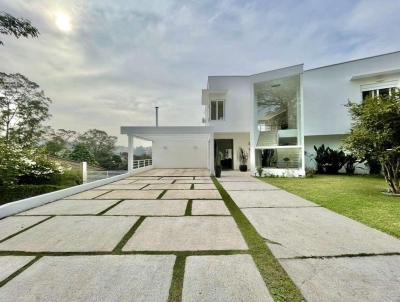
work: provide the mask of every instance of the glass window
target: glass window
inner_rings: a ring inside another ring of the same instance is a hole
[[[389,88],[385,88],[383,89],[379,89],[379,96],[384,98],[389,96],[390,94],[390,90]]]
[[[371,91],[364,91],[362,92],[362,96],[363,100],[367,99],[369,97],[373,97],[373,90],[369,90]]]
[[[211,120],[223,120],[224,118],[224,100],[212,100],[211,103]]]

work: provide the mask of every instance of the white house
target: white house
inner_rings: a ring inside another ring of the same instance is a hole
[[[314,153],[313,146],[323,144],[336,148],[340,147],[341,141],[349,130],[351,122],[345,105],[348,100],[359,102],[368,95],[380,95],[389,94],[400,87],[400,51],[331,65],[308,70],[304,70],[302,64],[247,76],[209,76],[207,86],[202,92],[202,103],[205,112],[204,127],[121,127],[121,133],[126,134],[131,138],[135,136],[151,140],[153,144],[153,166],[161,168],[193,168],[208,167],[212,174],[216,157],[220,159],[223,169],[239,169],[238,148],[243,148],[249,152],[249,167],[254,172],[258,166],[263,167],[266,173],[278,175],[304,175],[306,166],[315,166],[309,155]],[[133,144],[130,144],[130,161],[133,157]]]

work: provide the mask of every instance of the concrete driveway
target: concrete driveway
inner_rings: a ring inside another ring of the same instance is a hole
[[[263,238],[275,256],[301,291],[307,301],[400,301],[400,240],[384,233],[326,209],[290,193],[258,180],[248,175],[233,172],[219,179],[222,185]]]
[[[0,220],[0,301],[162,301],[173,300],[175,290],[181,293],[183,301],[273,301],[252,258],[247,252],[248,246],[205,169],[155,169],[91,190]],[[183,280],[178,273],[185,271]]]

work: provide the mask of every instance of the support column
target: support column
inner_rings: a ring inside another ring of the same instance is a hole
[[[134,137],[132,135],[128,135],[128,172],[133,172],[133,168],[134,152]]]
[[[209,138],[209,167],[210,173],[211,175],[215,175],[214,166],[214,136],[213,132],[211,132]]]

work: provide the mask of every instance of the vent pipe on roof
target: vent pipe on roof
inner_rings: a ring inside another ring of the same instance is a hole
[[[157,106],[155,107],[156,119],[156,127],[160,126],[158,124],[158,111],[159,107]]]

